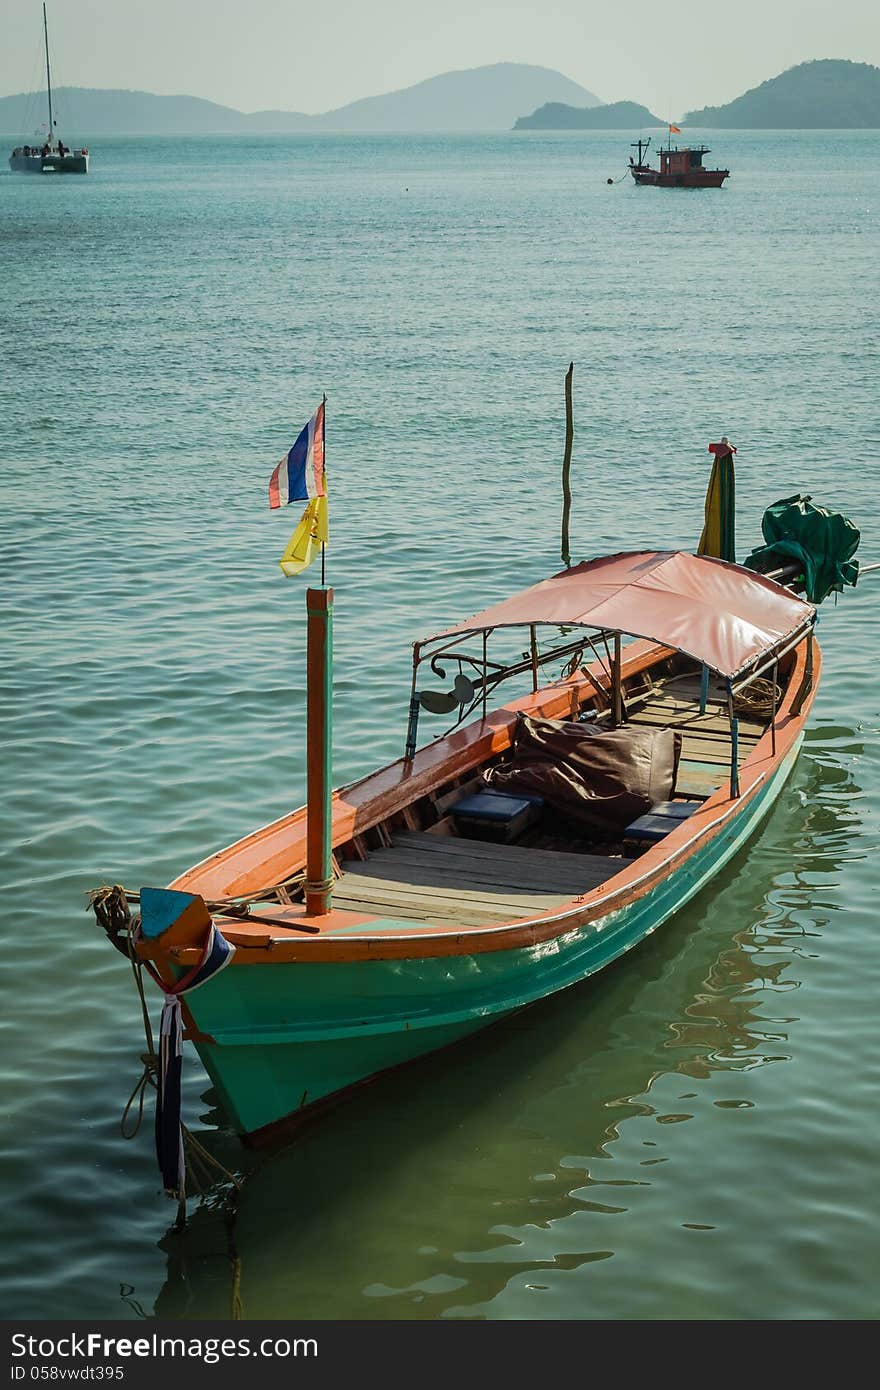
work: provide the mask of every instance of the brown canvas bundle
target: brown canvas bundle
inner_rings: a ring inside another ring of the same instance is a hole
[[[624,828],[657,803],[672,797],[681,747],[681,735],[670,729],[652,729],[627,726],[602,731],[583,723],[534,719],[520,714],[508,758],[503,765],[487,769],[485,779],[494,791],[538,793],[553,810],[590,829],[613,833]]]

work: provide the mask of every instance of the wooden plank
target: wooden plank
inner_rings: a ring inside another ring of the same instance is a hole
[[[690,730],[677,730],[682,736],[683,745],[698,750],[702,760],[725,761],[729,758],[731,743],[730,738],[721,738],[718,734],[694,732]],[[739,740],[740,755],[744,757],[750,754],[758,741],[747,737]]]
[[[526,856],[536,868],[544,864],[551,872],[564,869],[566,865],[576,870],[588,856],[571,852],[538,849],[456,837],[431,836],[425,834],[399,833],[394,836],[394,846],[412,845],[421,846],[427,851],[437,854],[475,856],[496,860],[500,862],[509,861],[524,863]]]
[[[695,761],[728,764],[731,756],[731,746],[729,740],[725,743],[707,738],[701,739],[694,738],[689,735],[684,735],[682,741],[682,757],[690,761]],[[752,747],[746,744],[740,744],[738,751],[738,761],[741,765],[751,753]]]
[[[718,715],[700,715],[698,711],[679,713],[650,710],[645,710],[638,713],[629,720],[629,724],[656,727],[666,727],[697,734],[707,733],[717,735],[729,736],[730,727],[728,718]],[[764,732],[764,726],[754,721],[739,720],[739,738],[747,738],[756,743]]]
[[[708,709],[704,715],[693,705],[689,705],[682,709],[668,709],[658,705],[650,705],[645,709],[640,709],[633,715],[633,722],[649,720],[656,721],[665,720],[676,727],[721,728],[730,728],[730,718],[725,710],[716,710]],[[740,719],[740,727],[760,737],[766,726],[758,719]]]
[[[350,895],[340,891],[338,885],[333,894],[333,908],[342,910],[355,912],[359,914],[377,915],[381,908],[382,915],[392,915],[403,916],[410,920],[432,920],[436,916],[426,909],[422,910],[415,908],[412,904],[401,906],[390,901],[386,904],[363,900],[354,892]]]
[[[593,858],[606,856],[600,852],[596,855],[576,850],[553,850],[527,844],[502,845],[480,839],[457,836],[435,836],[425,832],[429,837],[428,846],[410,843],[398,837],[389,849],[373,851],[371,862],[379,858],[422,863],[439,867],[459,865],[464,861],[475,870],[480,867],[494,871],[527,872],[551,879],[561,874],[576,873]]]
[[[526,890],[534,887],[539,891],[563,891],[569,888],[576,891],[580,883],[602,881],[609,876],[609,856],[583,856],[576,870],[567,869],[550,872],[545,868],[537,869],[526,861],[521,867],[511,863],[498,864],[482,859],[456,858],[447,862],[434,859],[429,863],[416,851],[401,850],[375,856],[363,872],[369,872],[375,864],[375,873],[383,877],[415,883],[472,886],[476,884],[495,885]]]
[[[362,879],[414,888],[420,891],[458,892],[466,888],[477,893],[522,893],[542,896],[580,890],[583,883],[603,881],[614,872],[611,856],[591,856],[573,873],[537,876],[509,865],[493,866],[460,859],[443,865],[394,859],[390,854],[376,857],[366,865],[353,866],[351,873],[345,876],[346,881],[358,882]]]
[[[699,708],[700,702],[699,688],[697,685],[693,695],[683,693],[665,692],[652,694],[645,704],[659,708],[671,708],[681,710]],[[707,711],[725,712],[727,708],[727,699],[726,694],[713,697],[711,694],[707,700]]]
[[[390,895],[386,898],[373,897],[369,898],[337,896],[334,892],[334,904],[345,909],[379,916],[386,915],[401,919],[434,924],[450,923],[454,925],[479,928],[485,925],[494,925],[536,914],[525,912],[500,910],[496,907],[477,910],[456,904],[452,901],[419,907],[411,901],[402,901],[399,896]]]
[[[705,712],[700,712],[699,701],[682,701],[667,699],[652,699],[636,710],[636,717],[653,712],[659,715],[674,715],[681,718],[692,716],[701,720],[722,720],[726,726],[730,723],[726,700],[723,705],[709,701]],[[741,724],[752,724],[759,729],[763,729],[766,722],[759,717],[752,715],[740,719]]]
[[[334,891],[334,904],[368,912],[395,914],[410,920],[447,922],[471,926],[521,919],[567,903],[572,897],[588,892],[621,870],[622,858],[533,849],[432,835],[428,832],[397,832],[392,848],[373,851],[368,862],[346,871]]]
[[[355,880],[365,877],[381,882],[393,882],[427,891],[506,893],[541,895],[577,894],[604,881],[617,871],[610,857],[584,856],[585,863],[575,872],[537,875],[526,866],[518,870],[511,865],[493,867],[485,861],[456,860],[451,865],[427,864],[422,860],[411,858],[390,858],[390,853],[377,857],[362,869],[353,870]]]
[[[679,728],[674,730],[695,747],[704,749],[710,747],[719,750],[730,750],[730,737],[723,737],[719,732],[695,730],[688,728],[683,729]],[[751,736],[747,735],[739,739],[739,746],[750,753],[757,745],[758,740]],[[724,756],[728,756],[725,751]]]
[[[535,899],[558,896],[566,891],[564,887],[528,886],[524,889],[515,884],[477,880],[470,886],[465,886],[467,875],[452,875],[445,881],[425,881],[413,876],[417,871],[411,865],[401,866],[379,866],[373,873],[367,872],[367,865],[363,871],[354,872],[342,881],[347,890],[375,885],[380,888],[399,888],[403,891],[417,894],[489,899],[497,896],[530,897]]]
[[[426,827],[425,833],[433,837],[446,837],[457,836],[458,833],[454,818],[449,814],[434,824]]]
[[[353,881],[342,880],[343,891],[365,901],[373,901],[410,903],[417,907],[442,913],[450,905],[461,905],[477,911],[483,910],[508,912],[512,915],[526,915],[530,912],[539,912],[564,903],[570,899],[572,893],[519,893],[512,889],[493,891],[489,889],[463,889],[459,887],[420,886],[358,874],[353,876]]]
[[[708,797],[729,778],[729,765],[705,763],[697,763],[684,759],[680,762],[676,784],[676,795]]]
[[[701,683],[701,674],[696,673],[672,676],[662,681],[655,681],[655,687],[665,696],[698,701],[700,697]],[[718,702],[726,702],[727,694],[725,683],[716,676],[710,675],[709,686],[709,699]]]

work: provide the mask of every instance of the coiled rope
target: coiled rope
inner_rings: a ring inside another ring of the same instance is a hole
[[[760,719],[771,719],[775,713],[782,696],[782,690],[774,681],[762,678],[756,678],[744,689],[734,696],[733,701],[734,712],[738,715],[753,716]]]
[[[88,908],[92,909],[99,924],[104,929],[112,943],[126,955],[128,950],[119,940],[127,930],[131,918],[130,905],[140,905],[140,894],[121,885],[102,885],[88,892]],[[264,920],[251,913],[252,895],[205,900],[207,910],[213,915],[222,915],[234,918],[249,918],[257,921]],[[301,873],[260,890],[260,900],[270,900],[276,893],[282,902],[290,899],[290,895],[299,891],[305,884],[305,873]]]

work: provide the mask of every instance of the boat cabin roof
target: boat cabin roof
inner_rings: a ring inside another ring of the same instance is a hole
[[[742,566],[681,551],[644,551],[597,558],[558,573],[418,645],[418,650],[455,636],[521,625],[585,626],[653,640],[691,656],[722,676],[731,679],[805,635],[815,619],[815,608],[780,585]]]

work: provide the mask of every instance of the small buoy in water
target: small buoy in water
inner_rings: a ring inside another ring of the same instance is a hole
[[[606,181],[608,185],[612,185],[614,181],[610,176]]]

